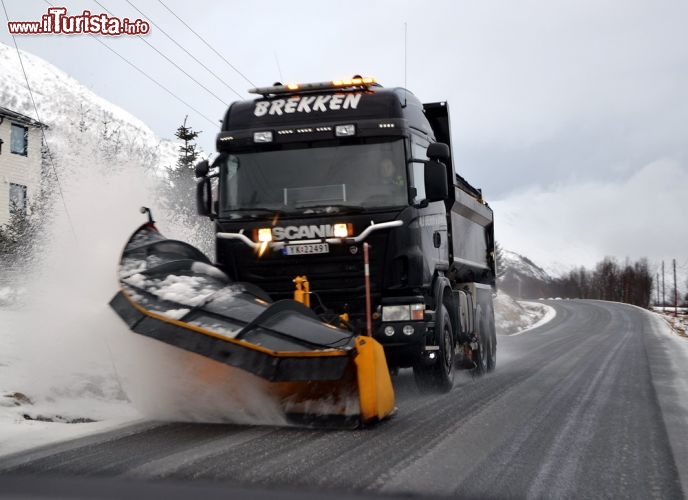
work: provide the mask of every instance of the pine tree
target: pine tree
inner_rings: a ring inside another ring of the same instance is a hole
[[[176,162],[175,166],[169,170],[169,177],[173,185],[173,198],[181,202],[176,204],[175,210],[187,216],[195,214],[195,182],[194,169],[195,163],[199,156],[199,152],[195,140],[201,132],[194,131],[187,123],[188,115],[186,115],[182,125],[178,127],[174,136],[182,142],[178,148],[179,155]]]
[[[181,126],[176,129],[175,136],[180,142],[176,163],[168,168],[168,182],[162,185],[160,193],[163,207],[168,213],[168,219],[175,221],[179,228],[183,228],[187,233],[180,239],[185,239],[208,255],[212,255],[214,248],[214,225],[207,218],[198,216],[196,210],[196,183],[194,167],[201,154],[195,141],[202,132],[193,130],[191,126],[187,125],[188,116],[186,116]]]
[[[180,145],[179,150],[180,155],[176,163],[177,171],[192,170],[199,155],[195,141],[195,140],[201,132],[194,131],[191,127],[187,127],[186,122],[187,124],[188,115],[186,115],[183,124],[176,130],[175,137],[183,141],[183,145]]]
[[[30,247],[34,233],[35,225],[26,210],[12,203],[10,210],[10,218],[7,224],[0,226],[0,255],[5,263],[15,263],[27,254],[26,250]]]

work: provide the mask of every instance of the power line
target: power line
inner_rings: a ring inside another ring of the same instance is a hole
[[[246,80],[253,88],[257,86],[252,82],[240,71],[233,65],[221,54],[213,47],[200,35],[195,31],[169,7],[162,2],[162,0],[157,1],[165,8],[175,17],[188,29],[227,64],[236,72]]]
[[[213,120],[205,115],[188,103],[174,93],[162,84],[149,75],[102,41],[92,34],[90,36],[121,59],[168,93],[179,101],[205,119],[214,126],[217,126],[217,120]]]
[[[205,119],[214,126],[217,126],[217,120],[213,120],[205,115],[185,101],[170,90],[127,59],[92,34],[89,34],[92,38],[102,45],[136,70],[161,88],[184,105]],[[43,1],[53,8],[53,4],[47,0]]]
[[[48,158],[54,174],[58,188],[59,193],[71,231],[75,241],[78,241],[76,233],[64,195],[57,171],[55,167],[47,138],[43,124],[41,121],[39,113],[23,62],[20,51],[17,44],[15,35],[11,34],[17,53],[22,71],[24,76],[36,116],[38,122],[39,122],[43,140],[45,144],[48,155]],[[10,22],[4,0],[0,0],[8,23]]]
[[[151,23],[155,28],[163,34],[176,45],[207,71],[221,83],[241,99],[243,99],[242,95],[229,85],[212,70],[209,68],[186,49],[164,30],[159,26],[148,16],[133,4],[130,0],[126,0],[128,4],[132,7]]]
[[[158,49],[140,35],[136,35],[139,39],[145,43],[150,47],[157,53],[180,71],[190,79],[219,101],[226,106],[230,105],[197,80]],[[112,16],[115,15],[105,7],[97,0],[92,0]]]

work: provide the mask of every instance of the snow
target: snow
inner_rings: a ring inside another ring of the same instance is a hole
[[[498,334],[507,335],[517,335],[531,330],[543,325],[551,320],[556,316],[556,312],[552,307],[542,303],[525,301],[517,301],[510,296],[500,290],[494,300],[496,329]]]
[[[82,400],[74,400],[71,405],[62,400],[59,405],[48,403],[33,405],[28,403],[16,404],[6,394],[0,402],[0,456],[7,455],[29,449],[100,432],[112,430],[125,425],[129,425],[141,416],[127,403],[119,403],[103,400],[90,400],[87,409]]]
[[[190,312],[190,309],[186,308],[181,308],[177,309],[174,309],[166,310],[160,313],[172,319],[180,319]]]
[[[539,319],[531,325],[512,335],[519,335],[528,332],[546,324],[556,317],[556,310],[549,305],[535,302],[521,301],[520,304],[528,311],[532,313],[533,312],[537,315],[539,315]],[[530,318],[538,317],[531,314]]]
[[[676,308],[678,315],[675,314],[675,307],[654,307],[653,309],[660,315],[675,334],[688,340],[688,308]]]
[[[59,131],[67,126],[71,129],[82,126],[93,127],[102,126],[102,121],[107,121],[109,132],[116,133],[123,146],[132,150],[141,148],[155,150],[162,165],[173,165],[176,158],[176,145],[171,141],[158,139],[150,128],[131,114],[102,98],[67,74],[43,60],[29,53],[21,51],[22,58],[38,109],[41,121],[50,127],[47,133],[49,141],[62,133]],[[0,43],[0,66],[4,69],[0,74],[0,105],[33,118],[36,117],[15,47]],[[49,143],[51,147],[59,148],[60,137],[55,141]]]
[[[146,290],[162,299],[193,307],[197,306],[203,303],[214,293],[218,290],[216,281],[210,281],[202,277],[197,276],[169,275],[162,280],[147,278],[139,273],[123,280],[126,283]]]
[[[500,267],[513,271],[523,276],[528,276],[543,282],[547,282],[551,280],[551,276],[543,269],[525,257],[515,252],[505,249],[502,252],[502,262],[500,263]]]
[[[18,326],[25,321],[27,311],[0,309],[0,346],[0,448],[0,456],[64,440],[111,429],[141,418],[124,396],[112,373],[113,368],[107,359],[95,363],[82,360],[71,365],[69,370],[61,369],[62,374],[50,380],[36,380],[42,372],[55,373],[43,365],[36,366],[33,362],[41,362],[42,356],[34,350],[26,350],[31,343],[20,335],[27,333]],[[55,351],[55,356],[65,362],[65,355]],[[42,390],[42,383],[48,384],[50,389]]]

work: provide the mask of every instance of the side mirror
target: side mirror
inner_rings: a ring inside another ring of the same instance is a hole
[[[195,169],[195,177],[197,178],[201,178],[206,177],[209,171],[209,163],[207,160],[203,160],[196,164]]]
[[[446,163],[449,163],[450,159],[450,150],[448,145],[444,143],[437,142],[429,145],[427,152],[427,156],[428,158]]]
[[[446,167],[444,164],[434,160],[430,160],[425,163],[424,175],[426,198],[428,202],[440,201],[448,198],[448,187]]]
[[[212,200],[211,179],[207,177],[204,177],[198,181],[197,180],[196,193],[197,214],[201,216],[212,216]]]

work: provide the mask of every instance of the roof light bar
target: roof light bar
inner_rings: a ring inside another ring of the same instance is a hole
[[[284,85],[276,85],[264,87],[253,88],[247,91],[252,94],[257,94],[265,96],[271,95],[297,93],[307,91],[326,90],[330,90],[355,87],[361,87],[366,88],[369,86],[377,84],[377,80],[372,77],[355,77],[351,79],[309,83],[291,83]]]

